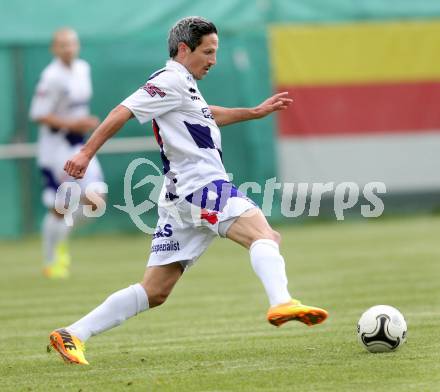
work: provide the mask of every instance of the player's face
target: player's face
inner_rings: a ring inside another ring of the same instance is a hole
[[[52,48],[54,54],[63,61],[66,65],[70,65],[77,56],[79,52],[80,47],[79,42],[77,35],[74,31],[66,30],[60,32],[55,35]]]
[[[209,70],[212,66],[216,64],[216,55],[218,47],[218,38],[217,34],[213,33],[208,35],[203,36],[200,45],[196,47],[195,51],[189,51],[184,61],[185,66],[194,77],[195,79],[199,80],[203,78],[208,74]]]

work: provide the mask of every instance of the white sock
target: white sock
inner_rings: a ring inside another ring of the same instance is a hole
[[[249,250],[251,258],[251,263],[255,272],[262,282],[267,294],[271,306],[289,302],[291,300],[291,296],[288,291],[287,286],[288,281],[286,276],[284,259],[279,252],[279,246],[275,241],[267,239],[261,239],[252,243]]]
[[[42,226],[43,247],[44,257],[44,263],[48,265],[52,264],[55,260],[54,261],[55,254],[55,250],[58,244],[63,241],[67,238],[71,228],[65,224],[64,219],[58,217],[53,213],[49,211],[45,215]]]
[[[86,217],[83,212],[83,204],[80,204],[77,210],[72,213],[73,223],[73,227],[77,228],[81,226],[87,222],[87,219],[92,219],[87,217]]]
[[[78,321],[74,323],[66,328],[69,332],[84,342],[90,337],[98,334],[117,326],[121,324],[126,320],[149,308],[148,298],[146,293],[141,284],[135,284],[116,292],[111,295],[100,305]]]

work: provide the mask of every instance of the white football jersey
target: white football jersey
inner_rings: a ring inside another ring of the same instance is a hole
[[[165,177],[160,200],[176,201],[215,180],[229,180],[222,162],[221,133],[211,113],[208,105],[199,91],[195,80],[185,67],[176,61],[168,60],[165,67],[154,73],[142,87],[121,103],[131,111],[141,124],[152,120],[156,139],[160,147]]]
[[[92,88],[89,63],[81,59],[75,59],[69,68],[58,59],[54,59],[43,71],[41,76],[31,103],[30,116],[32,120],[36,120],[41,117],[51,114],[61,117],[73,119],[89,115],[89,102],[92,96]],[[38,159],[39,165],[44,167],[51,164],[51,157],[54,150],[60,148],[66,148],[83,142],[83,137],[77,134],[69,133],[69,130],[59,130],[51,129],[45,125],[40,125],[39,129],[38,148]]]

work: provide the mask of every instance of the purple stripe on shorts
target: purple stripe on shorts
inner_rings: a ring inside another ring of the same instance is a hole
[[[244,194],[237,189],[235,185],[230,182],[223,180],[217,180],[208,184],[191,194],[185,197],[187,201],[203,209],[220,212],[223,210],[230,198],[235,197],[245,198],[255,205],[256,204]],[[217,196],[210,198],[210,195],[215,195]]]

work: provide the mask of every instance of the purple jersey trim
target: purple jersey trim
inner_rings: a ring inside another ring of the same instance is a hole
[[[211,136],[211,129],[207,126],[203,126],[199,124],[192,124],[184,121],[184,123],[192,137],[194,141],[199,148],[215,149],[214,141]]]

